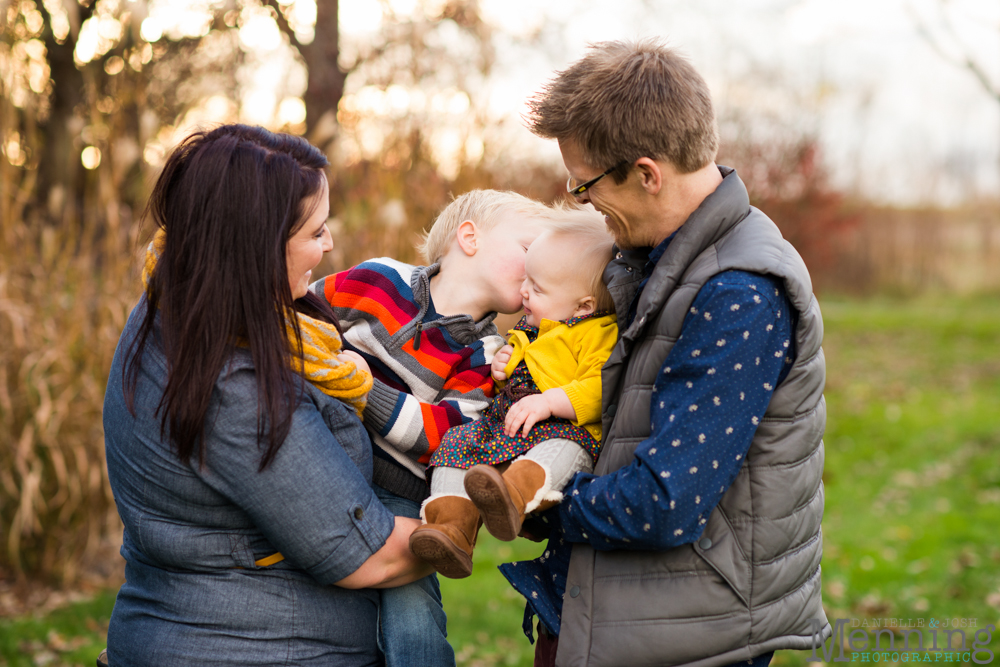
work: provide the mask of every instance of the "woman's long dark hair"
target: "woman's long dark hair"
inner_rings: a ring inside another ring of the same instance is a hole
[[[288,433],[297,399],[296,375],[292,363],[293,345],[301,342],[295,317],[296,341],[289,342],[285,320],[295,308],[333,321],[332,313],[323,300],[311,295],[294,303],[286,267],[286,243],[311,213],[305,203],[321,190],[327,158],[302,138],[244,125],[228,125],[189,136],[169,157],[151,195],[146,213],[166,234],[166,244],[146,287],[147,308],[142,325],[128,353],[123,371],[127,404],[134,412],[134,396],[144,349],[156,325],[157,313],[169,375],[157,412],[181,460],[189,461],[196,448],[203,464],[207,413],[213,388],[237,341],[250,346],[258,389],[258,446],[262,447],[261,471],[272,461]]]

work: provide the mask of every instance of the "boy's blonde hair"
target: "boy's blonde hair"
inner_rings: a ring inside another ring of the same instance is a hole
[[[613,258],[613,237],[607,229],[603,216],[591,207],[585,207],[562,202],[553,206],[549,213],[551,221],[545,226],[544,233],[558,240],[563,240],[572,244],[577,255],[575,264],[580,274],[589,277],[589,294],[595,298],[597,311],[608,311],[614,314],[614,302],[603,280],[603,274],[606,267]]]
[[[439,215],[428,232],[424,233],[422,241],[417,248],[428,264],[436,263],[447,253],[459,225],[466,220],[472,220],[480,231],[487,231],[495,226],[506,213],[517,213],[527,217],[547,219],[552,211],[546,205],[514,192],[491,190],[487,189],[470,191],[454,199]]]

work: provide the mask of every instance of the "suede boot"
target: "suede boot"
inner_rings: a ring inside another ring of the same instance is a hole
[[[548,508],[559,502],[562,494],[547,488],[548,473],[539,463],[526,459],[520,459],[513,462],[502,475],[494,467],[487,465],[476,465],[469,470],[464,478],[466,491],[481,513],[487,529],[497,539],[510,542],[518,535],[527,513]]]
[[[469,499],[452,495],[429,498],[421,511],[426,523],[419,527],[410,535],[409,546],[413,553],[430,564],[443,576],[454,579],[469,577],[472,571],[472,556],[481,520],[479,511]]]

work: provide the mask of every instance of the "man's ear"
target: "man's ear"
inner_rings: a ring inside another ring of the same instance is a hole
[[[640,186],[648,193],[652,195],[658,194],[663,185],[663,175],[660,166],[653,159],[644,156],[636,161],[633,168],[636,172],[639,179]]]
[[[578,301],[576,309],[573,314],[573,317],[580,317],[594,313],[596,309],[596,299],[592,296],[588,295]]]
[[[479,243],[479,231],[475,223],[470,220],[466,220],[459,225],[456,231],[456,238],[459,245],[462,250],[466,255],[471,257],[477,252]]]

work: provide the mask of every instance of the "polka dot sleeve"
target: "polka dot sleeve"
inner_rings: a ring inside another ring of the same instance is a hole
[[[701,289],[686,317],[680,337],[667,358],[654,385],[651,408],[651,437],[638,445],[633,463],[604,477],[579,473],[566,491],[559,513],[567,541],[589,543],[597,549],[662,549],[697,541],[713,509],[738,473],[776,385],[784,378],[794,358],[794,324],[790,305],[779,280],[756,274],[733,271],[719,274]]]

